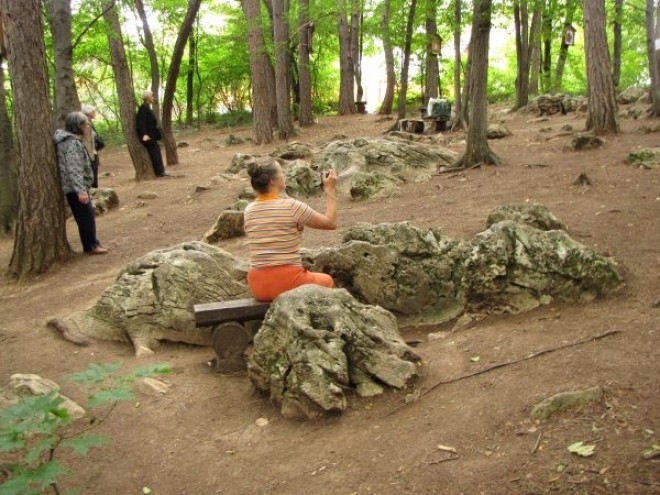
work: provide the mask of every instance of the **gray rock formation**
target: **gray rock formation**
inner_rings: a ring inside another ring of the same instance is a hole
[[[236,174],[245,169],[246,169],[247,163],[255,157],[253,155],[238,153],[233,157],[229,166],[226,171],[227,173]]]
[[[349,231],[340,246],[304,252],[304,263],[314,270],[330,273],[340,287],[344,287],[362,302],[378,305],[398,314],[409,324],[446,322],[464,313],[516,313],[534,308],[556,299],[572,302],[587,301],[614,291],[623,282],[614,263],[573,240],[562,230],[546,231],[507,220],[492,225],[469,242],[451,240],[440,230],[423,231],[407,224],[358,224]]]
[[[565,225],[545,206],[541,204],[532,204],[528,205],[508,205],[497,207],[489,214],[486,224],[487,228],[496,223],[506,220],[510,220],[516,223],[524,224],[542,230],[566,230]]]
[[[314,153],[311,147],[308,145],[297,142],[291,142],[280,146],[270,154],[271,156],[287,160],[293,160],[310,158]]]
[[[595,149],[601,147],[604,143],[603,139],[597,136],[592,132],[580,132],[574,134],[571,144],[571,148],[576,151]]]
[[[351,177],[350,188],[350,195],[352,199],[357,200],[366,199],[372,197],[381,197],[386,195],[396,189],[396,187],[402,180],[390,175],[383,174],[379,172],[375,171],[370,173],[358,172],[354,173]]]
[[[34,374],[26,374],[19,373],[10,376],[9,384],[0,391],[0,410],[17,403],[22,397],[47,395],[53,393],[62,401],[59,407],[66,409],[70,416],[75,419],[82,418],[86,413],[85,409],[73,400],[59,393],[60,389],[59,385],[53,381]]]
[[[138,356],[152,353],[159,340],[177,341],[202,345],[211,345],[212,328],[195,328],[193,304],[250,297],[246,283],[247,263],[218,248],[202,242],[195,241],[180,244],[164,249],[151,252],[126,266],[118,275],[114,283],[104,291],[92,307],[75,313],[61,320],[52,320],[48,322],[70,340],[82,343],[86,337],[104,340],[130,340]]]
[[[644,148],[629,153],[625,163],[635,166],[648,169],[656,169],[660,167],[660,147],[655,147],[651,148]]]
[[[291,196],[296,197],[309,196],[320,193],[322,183],[321,172],[312,169],[309,163],[299,159],[297,159],[285,165],[284,170],[286,181],[286,192]]]
[[[487,139],[501,139],[510,136],[512,133],[507,127],[502,124],[489,124],[487,131]]]
[[[649,92],[648,90],[640,87],[629,87],[622,91],[616,98],[617,103],[622,104],[631,104],[637,102],[641,98],[648,94]]]
[[[119,203],[119,199],[117,194],[112,188],[100,188],[94,190],[92,194],[92,199],[96,215],[104,213],[111,209],[118,207]]]
[[[248,372],[253,384],[281,409],[283,416],[296,419],[313,418],[323,414],[343,412],[347,407],[346,392],[353,387],[361,395],[373,395],[382,391],[383,385],[399,389],[403,388],[418,376],[419,357],[400,338],[396,320],[392,314],[376,306],[367,306],[356,301],[347,291],[306,285],[285,293],[273,302],[254,341],[254,350],[248,360]]]

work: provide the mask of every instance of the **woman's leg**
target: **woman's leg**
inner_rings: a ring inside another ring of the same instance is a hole
[[[85,252],[91,252],[99,243],[96,237],[95,214],[93,205],[91,199],[86,205],[79,201],[77,193],[65,194],[77,225],[82,245]]]

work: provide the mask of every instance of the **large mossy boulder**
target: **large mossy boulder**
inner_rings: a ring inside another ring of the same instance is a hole
[[[132,342],[136,355],[150,354],[160,340],[176,341],[202,345],[210,345],[212,328],[196,328],[193,311],[194,304],[250,297],[246,281],[247,263],[218,248],[202,242],[193,241],[151,252],[126,266],[118,275],[114,283],[103,292],[95,304],[88,309],[77,312],[61,320],[51,320],[51,324],[60,330],[82,340],[86,337],[104,340],[127,340]]]
[[[496,223],[506,220],[510,220],[520,224],[524,224],[542,230],[566,230],[565,225],[545,206],[541,204],[531,204],[529,205],[505,205],[500,207],[496,207],[489,215],[486,224],[487,228]]]
[[[629,153],[626,162],[631,165],[642,168],[649,169],[656,169],[660,167],[660,147],[654,147],[650,148],[643,148]]]
[[[310,196],[322,192],[322,183],[321,172],[312,169],[309,163],[301,159],[297,159],[285,165],[284,170],[286,181],[286,191],[290,196],[297,197]]]
[[[306,285],[282,294],[272,304],[259,331],[254,339],[254,349],[248,360],[249,377],[257,389],[268,396],[286,418],[306,419],[329,413],[340,413],[347,408],[347,392],[352,389],[364,397],[382,393],[384,386],[400,389],[412,382],[418,375],[419,356],[400,338],[396,319],[391,313],[379,307],[361,304],[345,290]]]

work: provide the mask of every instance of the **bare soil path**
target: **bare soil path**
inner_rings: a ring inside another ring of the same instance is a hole
[[[195,188],[226,169],[234,153],[269,153],[275,146],[222,146],[226,133],[210,129],[178,136],[190,145],[179,150],[181,163],[167,169],[175,177],[135,184],[125,148],[102,151],[102,185],[117,190],[121,207],[98,218],[99,237],[112,254],[92,257],[81,254],[75,224],[68,223],[68,236],[76,252],[71,261],[29,283],[15,284],[3,279],[0,285],[0,379],[4,385],[12,373],[35,373],[61,383],[63,393],[84,403],[84,394],[65,377],[94,363],[124,362],[126,368],[149,362],[169,362],[175,372],[165,378],[173,387],[162,397],[140,396],[137,402],[120,403],[95,431],[113,440],[83,457],[62,456],[73,473],[62,480],[61,488],[78,487],[83,494],[139,494],[148,486],[154,495],[213,494],[509,494],[513,493],[660,494],[660,461],[642,459],[641,451],[660,441],[660,171],[635,169],[623,163],[628,153],[637,147],[658,146],[660,136],[637,131],[645,121],[623,120],[621,135],[607,137],[603,148],[584,152],[569,151],[570,136],[554,136],[566,123],[580,130],[586,121],[583,115],[554,116],[545,122],[529,122],[534,116],[499,113],[514,135],[490,143],[503,165],[434,177],[429,182],[404,184],[392,198],[354,202],[342,197],[339,208],[340,228],[335,232],[306,231],[304,245],[309,248],[339,243],[344,232],[355,222],[409,221],[420,228],[443,228],[453,237],[468,239],[484,228],[487,215],[494,207],[510,203],[536,202],[545,204],[567,225],[570,236],[619,261],[627,284],[616,296],[581,306],[555,305],[520,315],[493,317],[461,332],[451,332],[452,325],[402,330],[406,339],[420,341],[416,348],[425,361],[416,389],[423,393],[436,383],[611,330],[621,330],[620,334],[541,356],[436,388],[403,407],[407,391],[366,399],[352,397],[349,411],[342,416],[301,423],[284,420],[270,403],[256,393],[246,376],[222,376],[211,373],[204,363],[213,355],[210,349],[165,342],[153,357],[137,360],[129,343],[98,343],[83,349],[61,340],[44,326],[48,317],[62,317],[92,304],[127,262],[155,249],[202,237],[222,209],[235,202],[238,191],[249,184],[245,177],[198,192]],[[297,140],[310,143],[325,140],[340,132],[354,137],[377,136],[393,123],[372,115],[323,118]],[[605,390],[604,402],[562,413],[540,423],[529,418],[531,408],[546,397],[564,391],[585,389],[597,385]],[[581,459],[566,449],[577,440],[596,444],[594,456]],[[247,254],[242,239],[225,242],[221,247],[241,257]],[[11,240],[0,240],[0,263],[6,267],[11,253]],[[594,185],[574,186],[573,181],[584,171]],[[157,199],[141,200],[137,196],[144,191],[157,192]],[[450,134],[453,149],[460,153],[464,144]],[[323,208],[320,198],[311,198],[312,207]],[[249,137],[251,129],[238,129],[235,134]],[[267,426],[257,426],[257,418],[267,418]],[[428,333],[439,333],[439,339],[427,340]],[[454,447],[456,455],[438,446]]]

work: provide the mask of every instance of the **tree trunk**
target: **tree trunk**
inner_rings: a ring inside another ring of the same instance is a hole
[[[529,93],[532,95],[538,95],[539,91],[539,82],[541,58],[540,59],[541,49],[541,19],[543,12],[544,3],[540,1],[536,4],[532,19],[530,31],[530,57],[530,74]]]
[[[615,89],[619,86],[621,70],[622,40],[622,29],[623,7],[623,0],[615,0],[614,3],[613,37],[613,58],[612,62],[613,66],[613,82]]]
[[[12,0],[0,0],[0,13],[4,32],[8,42],[13,94],[13,104],[19,155],[18,179],[17,222],[13,251],[8,270],[9,276],[22,277],[42,273],[58,262],[65,260],[69,252],[66,236],[64,210],[64,198],[60,185],[53,139],[53,127],[50,119],[37,117],[51,115],[51,107],[48,95],[48,80],[45,57],[44,34],[41,18],[40,2],[36,0],[26,0],[19,2]]]
[[[470,168],[486,164],[499,164],[499,159],[490,149],[487,138],[487,88],[488,66],[489,37],[491,26],[491,6],[492,0],[475,0],[469,58],[471,59],[470,79],[471,83],[471,97],[469,126],[467,134],[466,153],[452,166],[459,168]]]
[[[314,123],[312,109],[311,82],[310,61],[310,42],[312,38],[313,29],[310,25],[309,16],[309,0],[300,0],[299,5],[299,19],[298,24],[299,46],[299,59],[298,63],[299,79],[299,95],[298,122],[301,127],[311,126]]]
[[[516,110],[527,106],[529,95],[529,38],[528,17],[527,0],[514,0],[514,17],[515,33],[517,72],[515,83],[516,91],[516,99],[513,110]]]
[[[4,58],[0,53],[0,237],[11,235],[14,229],[16,217],[17,183],[16,157],[14,152],[13,145],[12,127],[7,108],[7,95],[5,89],[5,80],[3,64]]]
[[[242,0],[241,4],[248,26],[248,41],[252,82],[252,104],[255,144],[271,143],[273,139],[273,123],[272,116],[274,108],[276,114],[276,102],[274,78],[274,70],[266,50],[262,29],[260,4],[259,0]]]
[[[160,118],[160,105],[159,101],[160,81],[160,75],[158,59],[154,44],[152,35],[142,0],[135,0],[135,5],[142,23],[144,34],[143,42],[149,58],[150,63],[151,83],[151,87],[150,89],[154,97],[154,102],[152,105],[152,109],[157,117]]]
[[[386,84],[384,96],[379,110],[379,114],[388,115],[392,112],[395,90],[396,81],[393,50],[390,35],[390,16],[391,0],[384,0],[384,5],[383,16],[381,21],[383,49],[385,59],[386,71]]]
[[[652,104],[651,111],[651,117],[660,117],[660,75],[658,70],[657,53],[655,49],[654,8],[654,0],[646,0],[646,26],[647,48],[647,53],[649,64],[649,68],[651,83],[650,91]]]
[[[188,53],[188,60],[186,92],[186,125],[190,127],[193,125],[194,87],[194,80],[196,61],[196,43],[195,36],[191,36],[189,40]]]
[[[398,100],[398,119],[402,119],[405,118],[406,112],[406,104],[409,67],[412,41],[413,27],[416,9],[416,0],[411,0],[410,8],[408,14],[406,29],[404,48],[404,56],[401,73],[401,79]]]
[[[462,20],[461,7],[461,0],[454,0],[454,88],[454,120],[451,129],[455,131],[464,128],[465,124],[464,113],[461,98],[461,53],[460,49],[461,35],[461,24]]]
[[[275,61],[275,79],[278,133],[280,139],[286,140],[294,133],[290,110],[289,71],[288,43],[289,39],[288,10],[288,0],[272,0],[273,14],[274,45]]]
[[[358,0],[352,0],[351,5],[351,56],[353,63],[353,67],[355,80],[356,96],[356,101],[363,101],[364,93],[362,82],[361,62],[362,50],[361,42],[362,30],[362,10],[361,6],[358,6]]]
[[[104,18],[108,26],[108,40],[118,98],[120,118],[127,148],[135,170],[135,177],[137,181],[155,177],[149,156],[145,148],[140,144],[136,129],[135,114],[136,104],[132,82],[126,58],[117,8],[113,0],[107,0],[104,4],[105,11]]]
[[[597,133],[618,133],[619,129],[617,117],[617,109],[611,72],[606,33],[605,0],[592,0],[584,3],[585,48],[586,52],[587,79],[589,88],[588,111],[586,125],[586,130],[592,130]]]
[[[189,0],[186,14],[175,43],[166,80],[162,106],[162,118],[163,140],[165,151],[167,165],[171,166],[179,163],[176,143],[172,129],[172,120],[173,104],[177,81],[184,52],[198,12],[201,4],[201,0]]]
[[[562,31],[562,38],[556,66],[552,89],[554,93],[561,92],[562,86],[563,74],[568,52],[569,46],[564,41],[564,34]],[[566,18],[564,26],[566,27],[572,25],[576,4],[576,0],[567,0],[566,5]]]
[[[340,3],[340,9],[338,15],[338,26],[340,59],[340,85],[339,114],[343,115],[355,113],[356,109],[355,105],[354,86],[355,82],[354,63],[351,53],[351,40],[350,25],[346,13],[346,6],[343,0]]]
[[[439,95],[439,69],[438,54],[433,53],[431,44],[438,36],[436,19],[437,15],[437,0],[428,0],[426,12],[426,31],[427,39],[426,62],[426,73],[423,106],[427,105],[430,98],[437,98]]]
[[[556,0],[549,0],[549,6],[543,11],[542,28],[542,42],[543,48],[541,74],[542,92],[549,92],[551,89],[552,76],[551,78],[552,34],[552,27],[553,17],[556,11]]]
[[[53,40],[53,48],[55,68],[55,99],[54,126],[63,129],[65,116],[72,111],[80,110],[81,106],[76,88],[73,67],[73,57],[70,0],[48,0],[47,5]]]

